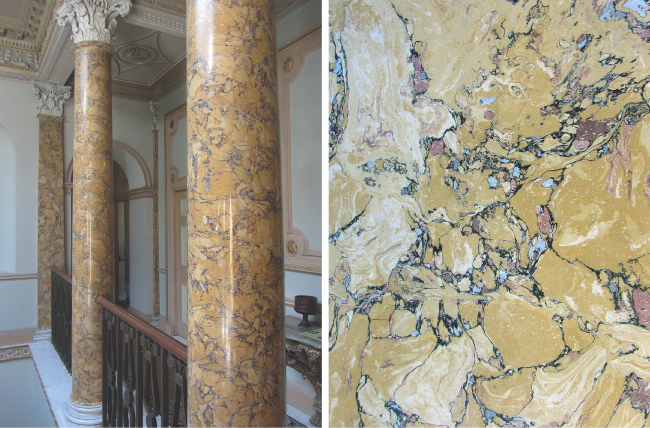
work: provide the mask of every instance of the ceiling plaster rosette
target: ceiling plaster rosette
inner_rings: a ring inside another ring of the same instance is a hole
[[[102,42],[107,44],[112,45],[117,22],[116,20],[118,16],[125,16],[129,13],[131,6],[131,0],[64,0],[63,4],[58,8],[56,16],[57,20],[60,26],[64,26],[70,22],[72,29],[72,37],[75,43],[90,41]]]
[[[139,65],[147,64],[153,61],[157,58],[158,54],[156,50],[148,46],[142,45],[129,45],[119,49],[116,54],[120,60],[128,64]]]

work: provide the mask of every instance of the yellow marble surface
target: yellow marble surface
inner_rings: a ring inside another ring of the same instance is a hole
[[[590,0],[533,2],[502,1],[338,0],[330,2],[330,139],[329,143],[330,233],[330,420],[332,426],[644,426],[650,407],[650,222],[650,7],[643,1]]]
[[[114,215],[112,137],[111,59],[115,52],[110,45],[97,42],[84,42],[76,45],[74,49],[75,62],[74,137],[73,155],[74,163],[73,232],[72,240],[73,260],[72,375],[72,390],[71,401],[77,404],[94,405],[101,404],[102,396],[101,346],[102,338],[101,306],[94,300],[99,296],[112,298],[114,283],[113,227]]]
[[[195,426],[284,426],[286,415],[285,402],[284,302],[280,188],[281,180],[277,118],[275,36],[272,2],[257,0],[244,4],[214,1],[188,1],[188,75],[188,212],[189,258],[188,277],[188,400],[190,425]]]
[[[63,160],[63,117],[46,115],[38,115],[39,121],[39,161],[38,190],[38,266],[37,299],[38,303],[37,312],[37,330],[51,329],[51,275],[50,266],[64,268],[65,258],[64,225]]]

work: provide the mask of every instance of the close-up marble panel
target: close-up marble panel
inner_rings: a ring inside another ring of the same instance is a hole
[[[330,422],[332,426],[636,426],[643,427],[650,409],[650,176],[650,5],[636,0],[515,1],[334,0],[330,2],[329,86],[330,90],[329,141]]]
[[[275,36],[272,2],[261,0],[246,3],[190,0],[187,4],[188,41],[187,100],[188,147],[187,151],[188,225],[188,376],[187,388],[189,425],[229,427],[255,426],[282,427],[286,417],[282,224],[280,152],[277,123]]]

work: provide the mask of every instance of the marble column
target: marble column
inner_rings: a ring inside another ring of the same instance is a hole
[[[102,358],[101,350],[102,340],[101,307],[96,301],[97,296],[112,297],[114,284],[113,225],[113,201],[111,60],[114,54],[112,44],[117,15],[126,15],[130,8],[131,0],[113,0],[89,3],[78,0],[66,0],[57,11],[59,26],[71,23],[73,31],[75,66],[75,81],[74,116],[75,130],[73,154],[74,167],[73,248],[72,392],[65,414],[71,422],[82,424],[101,424],[102,378],[101,364]]]
[[[152,113],[152,123],[153,127],[152,131],[153,153],[153,181],[152,185],[154,190],[153,197],[153,317],[152,324],[159,328],[160,322],[160,293],[159,274],[158,270],[159,264],[159,210],[158,187],[159,183],[158,176],[158,146],[159,140],[158,125],[159,119],[158,115],[159,111],[159,103],[154,101],[149,101],[150,109]]]
[[[286,414],[285,391],[284,304],[280,185],[281,181],[277,113],[276,83],[275,31],[271,0],[254,0],[245,4],[205,0],[187,2],[188,174],[188,278],[188,390],[189,422],[192,426],[284,426]]]
[[[38,271],[37,294],[37,329],[33,341],[50,340],[51,336],[51,275],[50,266],[55,266],[63,270],[65,261],[64,224],[64,199],[63,186],[64,176],[63,153],[63,103],[71,96],[71,88],[47,83],[34,82],[34,92],[38,98],[39,138],[38,209]]]

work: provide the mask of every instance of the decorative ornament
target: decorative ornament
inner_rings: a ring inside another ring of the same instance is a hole
[[[287,251],[289,254],[289,255],[293,256],[297,255],[298,251],[298,248],[296,242],[292,241],[289,241],[286,246]]]
[[[117,58],[124,62],[131,64],[140,65],[146,64],[153,61],[157,58],[157,52],[153,48],[143,45],[131,45],[120,48],[116,54]]]
[[[33,90],[38,98],[38,102],[37,109],[39,114],[55,116],[63,116],[63,103],[70,98],[72,87],[61,86],[51,83],[44,83],[33,81]]]
[[[72,28],[72,37],[75,43],[90,41],[102,42],[107,44],[112,45],[117,22],[116,19],[119,16],[126,16],[129,12],[132,4],[131,0],[64,0],[62,5],[57,9],[56,16],[59,25],[63,27],[69,23]]]
[[[289,57],[285,59],[282,65],[282,68],[284,72],[288,72],[292,69],[293,63],[293,58],[291,57]]]
[[[158,130],[159,114],[159,102],[154,101],[150,101],[149,104],[152,115],[153,130]]]

